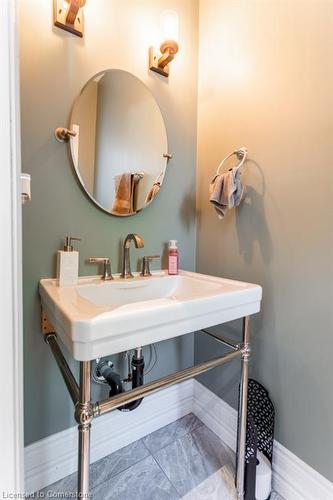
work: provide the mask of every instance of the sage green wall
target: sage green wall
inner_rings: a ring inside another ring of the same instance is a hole
[[[197,192],[198,199],[197,271],[258,283],[263,286],[262,312],[252,320],[253,346],[252,375],[268,388],[276,407],[276,439],[329,479],[333,480],[332,440],[333,432],[332,365],[333,339],[332,289],[333,199],[332,137],[333,129],[333,3],[325,0],[304,0],[264,1],[200,0],[198,161]],[[218,164],[225,155],[240,145],[248,147],[250,160],[244,168],[243,180],[247,187],[247,194],[242,206],[228,214],[224,220],[219,220],[208,202],[208,186]],[[238,366],[229,366],[215,371],[201,379],[218,394],[236,404]],[[196,361],[216,353],[216,347],[199,337],[195,345]],[[240,327],[237,323],[231,326],[235,335]]]
[[[197,0],[103,0],[87,2],[85,9],[85,35],[83,40],[52,27],[52,1],[36,0],[20,0],[21,84],[22,144],[22,170],[32,174],[32,201],[23,208],[24,308],[24,325],[25,439],[27,444],[73,425],[73,409],[55,363],[42,339],[39,326],[40,310],[37,288],[38,279],[55,275],[55,254],[66,234],[80,236],[80,274],[92,274],[97,271],[83,262],[90,256],[111,256],[114,270],[119,270],[122,238],[129,232],[137,232],[144,237],[145,247],[142,251],[132,250],[132,266],[144,254],[163,253],[167,241],[172,237],[179,240],[183,268],[192,270],[195,264],[195,201],[197,69]],[[170,163],[163,188],[154,203],[139,215],[127,219],[110,217],[94,206],[83,193],[74,176],[69,157],[67,147],[56,142],[53,135],[56,127],[67,125],[72,104],[85,82],[103,68],[119,68],[133,73],[149,87],[160,105],[168,129],[169,149],[175,159]],[[180,51],[172,65],[169,81],[148,71],[148,47],[155,42],[159,31],[159,17],[162,10],[174,8],[180,17]],[[189,336],[175,341],[158,344],[159,361],[150,377],[155,378],[193,363],[193,339]]]

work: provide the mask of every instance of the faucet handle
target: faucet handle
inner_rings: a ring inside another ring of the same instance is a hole
[[[92,264],[95,263],[103,263],[103,274],[101,279],[105,281],[112,280],[113,280],[113,278],[111,270],[111,263],[110,258],[106,257],[93,257],[88,259],[88,263]]]
[[[160,259],[160,255],[153,255],[151,256],[144,256],[143,259],[143,263],[142,272],[139,274],[144,277],[150,276],[152,275],[150,269],[150,262],[153,260]]]

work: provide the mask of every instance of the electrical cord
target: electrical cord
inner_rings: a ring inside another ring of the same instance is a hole
[[[151,348],[151,354],[154,353],[154,359],[155,357],[153,364],[152,362],[152,366],[149,366],[145,372],[144,371],[144,375],[148,375],[154,368],[155,367],[158,360],[157,350],[155,344],[151,344],[149,347]],[[151,355],[150,361],[151,361],[153,356]]]
[[[145,367],[144,374],[145,374],[149,371],[152,363],[152,359],[153,355],[152,345],[151,344],[148,346],[149,350],[149,360],[146,364],[146,369]]]

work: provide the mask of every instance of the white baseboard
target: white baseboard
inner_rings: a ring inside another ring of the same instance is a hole
[[[274,446],[274,450],[273,469],[274,473],[273,478],[274,489],[287,500],[333,500],[333,484],[311,467],[300,459],[279,443],[275,441]]]
[[[275,440],[274,444],[273,467],[273,489],[286,500],[333,500],[333,484]],[[230,406],[204,386],[195,380],[193,386],[194,395],[193,400],[193,413],[202,420],[204,424],[212,430],[229,446],[235,451],[236,447],[237,417],[237,412]]]
[[[196,380],[189,380],[145,398],[141,406],[133,412],[125,413],[114,411],[95,420],[92,425],[91,462],[95,461],[192,412],[208,427],[213,431],[229,446],[235,451],[236,446],[237,412],[225,402]],[[77,467],[77,431],[74,427],[32,444],[25,448],[25,491],[30,492],[38,490],[74,472]],[[333,500],[333,484],[326,479],[279,443],[274,442],[273,483],[274,490],[286,500]]]
[[[123,447],[172,422],[191,412],[193,404],[193,381],[189,380],[169,388],[162,390],[157,393],[145,398],[140,406],[134,412],[126,412],[114,411],[95,419],[92,426],[91,441],[91,463],[92,463]],[[73,427],[36,442],[25,448],[25,491],[29,493],[36,491],[57,481],[77,470],[77,428]]]
[[[236,451],[237,416],[237,412],[233,408],[207,388],[196,380],[193,380],[193,412],[203,423],[220,437],[224,443],[228,445],[233,451]]]

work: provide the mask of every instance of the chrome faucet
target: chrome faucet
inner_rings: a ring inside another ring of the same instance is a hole
[[[127,235],[124,241],[124,246],[123,244],[124,250],[123,259],[122,272],[120,277],[124,279],[128,279],[134,277],[132,273],[131,274],[130,255],[130,249],[131,241],[134,241],[135,247],[138,248],[143,248],[144,246],[144,242],[142,237],[137,234],[132,234],[132,233]]]

